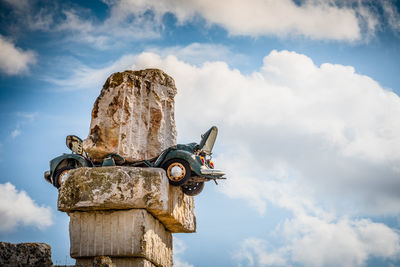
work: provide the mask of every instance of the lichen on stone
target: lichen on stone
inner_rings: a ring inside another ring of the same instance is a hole
[[[144,168],[115,166],[113,167],[102,167],[90,168],[86,167],[80,168],[70,171],[66,180],[59,190],[58,209],[61,211],[71,212],[78,211],[136,209],[146,209],[154,216],[159,219],[168,230],[172,232],[194,232],[196,228],[194,212],[194,206],[193,197],[185,196],[179,187],[170,186],[164,170],[157,168]]]

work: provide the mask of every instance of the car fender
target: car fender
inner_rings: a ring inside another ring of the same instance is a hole
[[[50,161],[50,168],[51,176],[52,176],[57,167],[63,162],[66,161],[70,160],[74,160],[78,162],[84,167],[88,167],[92,166],[91,162],[82,156],[77,154],[66,154],[59,156]]]
[[[163,160],[159,166],[159,167],[163,166],[166,162],[172,159],[182,159],[188,162],[190,166],[192,171],[197,175],[201,175],[200,170],[201,165],[202,167],[202,163],[200,157],[192,153],[182,150],[172,150],[166,154]]]

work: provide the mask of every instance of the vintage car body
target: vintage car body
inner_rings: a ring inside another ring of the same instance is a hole
[[[176,186],[181,186],[184,193],[188,195],[197,195],[204,189],[204,182],[212,180],[225,179],[223,171],[215,169],[211,160],[212,149],[214,145],[218,131],[217,127],[213,126],[202,136],[200,144],[194,143],[185,144],[180,144],[170,147],[162,152],[159,156],[149,160],[138,161],[129,163],[125,163],[123,158],[116,154],[110,154],[105,157],[101,163],[92,162],[90,158],[82,148],[82,141],[79,137],[72,135],[67,136],[66,143],[67,147],[71,149],[72,154],[65,154],[55,158],[50,161],[50,170],[45,172],[44,176],[45,180],[52,184],[57,188],[61,186],[66,174],[72,169],[83,167],[114,166],[153,167],[157,167],[165,169],[170,184]]]
[[[188,195],[197,195],[204,189],[204,183],[211,180],[226,179],[223,171],[214,169],[213,164],[211,161],[212,150],[217,136],[218,130],[216,126],[212,126],[204,135],[203,133],[200,144],[194,143],[185,144],[187,145],[180,144],[171,147],[162,152],[159,156],[151,160],[139,161],[128,165],[133,166],[140,166],[159,167],[165,169],[168,178],[171,185],[181,186],[184,193]]]

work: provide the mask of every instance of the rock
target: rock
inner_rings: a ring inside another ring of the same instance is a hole
[[[149,210],[154,216],[164,224],[167,229],[173,233],[191,233],[196,232],[196,219],[194,211],[194,197],[185,195],[182,191],[180,187],[173,186],[169,186],[168,208],[167,211],[158,210],[150,209]]]
[[[92,112],[92,118],[89,135],[83,144],[84,148],[95,161],[101,161],[108,153],[117,153],[124,157],[126,161],[149,159],[159,155],[165,149],[176,144],[177,133],[174,116],[174,100],[177,90],[173,79],[162,71],[157,69],[147,69],[138,71],[128,71],[114,73],[108,78],[95,102]]]
[[[19,266],[23,267],[27,266],[36,266],[40,267],[45,266],[52,266],[53,264],[51,258],[51,247],[44,243],[25,243],[15,244],[4,242],[0,242],[0,266]]]
[[[131,209],[133,210],[111,211],[79,212],[72,212],[69,214],[70,218],[70,242],[71,246],[70,251],[71,257],[76,258],[94,257],[104,255],[112,257],[143,257],[157,266],[167,267],[172,266],[172,234],[165,229],[163,225],[144,209]]]
[[[95,256],[93,263],[93,267],[116,267],[116,266],[112,261],[110,257],[104,256],[97,256],[96,258]]]
[[[140,209],[146,209],[154,216],[170,231],[174,233],[184,232],[188,233],[196,231],[196,220],[194,212],[194,198],[190,196],[184,195],[180,187],[170,186],[164,170],[157,168],[146,168],[114,166],[115,167],[80,168],[70,171],[64,183],[59,190],[58,203],[58,209],[65,212],[80,211],[109,210]]]
[[[155,267],[157,266],[144,258],[120,257],[122,258],[116,257],[111,257],[112,262],[117,267]],[[92,267],[94,266],[93,262],[93,258],[80,258],[76,259],[76,266],[83,267]]]

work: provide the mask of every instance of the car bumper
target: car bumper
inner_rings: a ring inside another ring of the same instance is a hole
[[[204,175],[221,176],[225,175],[225,174],[222,170],[214,169],[210,169],[201,167],[203,168],[200,169],[200,173]]]

